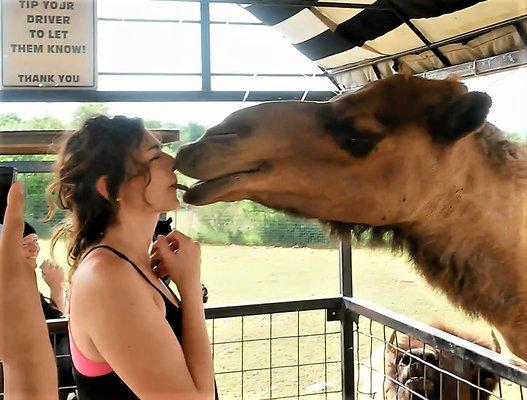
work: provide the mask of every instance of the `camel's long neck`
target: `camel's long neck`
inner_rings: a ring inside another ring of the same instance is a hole
[[[463,170],[445,171],[455,177],[453,186],[437,189],[423,204],[415,221],[401,227],[401,234],[408,239],[410,251],[418,267],[433,286],[442,288],[453,302],[472,312],[481,313],[494,323],[499,324],[498,318],[505,317],[521,303],[527,304],[527,298],[521,298],[527,294],[527,191],[525,185],[521,185],[512,177],[501,174],[492,165],[488,165],[487,156],[472,145],[473,152],[463,150],[464,162],[451,165],[464,165]]]

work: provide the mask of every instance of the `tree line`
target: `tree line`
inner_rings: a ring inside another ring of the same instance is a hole
[[[334,244],[334,240],[329,238],[325,229],[316,221],[293,218],[252,202],[242,202],[238,203],[220,203],[204,207],[193,207],[183,204],[181,213],[191,215],[199,222],[192,233],[196,238],[205,243],[251,245],[280,245],[284,246],[299,245],[325,245]],[[13,113],[0,114],[0,130],[33,130],[56,129],[75,130],[88,118],[95,115],[110,115],[109,108],[104,104],[83,104],[75,110],[70,120],[65,122],[52,115],[44,115],[25,120]],[[20,175],[20,179],[24,181],[26,190],[26,218],[31,222],[42,237],[49,237],[55,223],[62,218],[63,214],[59,213],[51,223],[44,222],[47,211],[47,206],[44,200],[45,190],[51,179],[51,173],[25,173]],[[146,129],[180,129],[180,142],[169,145],[169,151],[174,154],[179,145],[193,141],[202,136],[207,127],[195,122],[184,124],[164,121],[144,119]],[[0,155],[0,161],[54,160],[55,155]],[[184,184],[192,184],[192,179],[186,177],[178,177]]]

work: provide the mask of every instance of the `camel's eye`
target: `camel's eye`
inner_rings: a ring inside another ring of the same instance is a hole
[[[353,156],[357,158],[362,158],[367,156],[383,138],[385,136],[379,134],[362,132],[352,132],[341,144],[342,148],[347,151]]]
[[[327,119],[324,123],[324,128],[327,133],[331,135],[339,147],[346,151],[355,158],[362,158],[367,156],[384,137],[384,135],[376,133],[372,133],[358,130],[355,126],[355,122],[353,118],[332,119]]]
[[[412,357],[408,354],[403,354],[399,361],[399,365],[406,366],[410,365],[412,362]]]

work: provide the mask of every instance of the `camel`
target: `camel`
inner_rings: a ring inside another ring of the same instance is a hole
[[[372,358],[371,363],[377,375],[374,380],[377,386],[369,389],[374,397],[392,400],[408,400],[420,398],[413,393],[432,400],[448,399],[467,400],[488,400],[491,396],[488,392],[493,392],[499,380],[499,376],[489,371],[479,368],[469,361],[464,360],[460,363],[452,353],[442,351],[413,337],[394,331],[386,348],[382,345],[377,352],[380,356],[378,362]],[[490,339],[476,336],[472,333],[465,330],[455,329],[437,322],[430,325],[439,329],[472,342],[501,354],[501,347],[495,336]],[[466,381],[470,382],[473,386],[458,380],[453,376],[459,376]],[[366,381],[370,371],[365,371]],[[383,371],[388,378],[383,379]],[[446,375],[442,370],[452,373]],[[362,386],[368,386],[364,381]]]
[[[184,194],[184,201],[196,205],[249,199],[269,207],[328,223],[335,232],[352,232],[371,243],[377,240],[389,240],[394,250],[406,249],[420,272],[431,286],[444,292],[450,301],[470,314],[483,316],[501,332],[512,352],[527,361],[527,147],[507,141],[502,132],[486,120],[491,104],[490,96],[480,92],[469,92],[464,84],[455,80],[433,80],[403,75],[395,75],[366,85],[357,92],[342,95],[328,102],[279,102],[265,103],[234,112],[218,125],[208,130],[198,141],[182,146],[176,156],[175,167],[184,174],[200,180]]]

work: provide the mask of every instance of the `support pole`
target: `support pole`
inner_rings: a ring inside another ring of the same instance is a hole
[[[343,400],[351,400],[355,399],[355,382],[354,359],[353,324],[353,317],[352,313],[346,311],[341,314],[341,343],[342,377],[342,396]],[[340,284],[341,294],[346,297],[352,297],[353,293],[352,278],[352,256],[351,235],[349,231],[346,235],[341,237],[340,248]]]
[[[211,91],[211,56],[210,51],[211,47],[210,38],[210,15],[209,0],[202,0],[200,6],[201,35],[201,64],[202,86],[202,91],[208,92]]]

